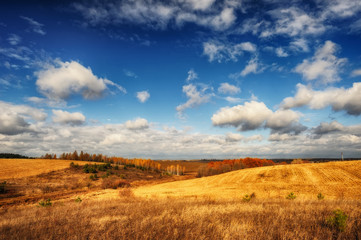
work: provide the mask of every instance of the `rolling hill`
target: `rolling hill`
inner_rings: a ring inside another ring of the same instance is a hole
[[[200,197],[223,198],[227,199],[234,198],[241,198],[246,194],[255,193],[257,198],[283,198],[293,191],[298,198],[305,199],[316,198],[317,194],[321,193],[330,199],[342,198],[349,199],[361,199],[361,161],[349,161],[347,162],[338,162],[318,163],[291,165],[284,165],[245,169],[209,177],[180,181],[166,183],[157,185],[140,187],[134,190],[136,196],[151,197]]]

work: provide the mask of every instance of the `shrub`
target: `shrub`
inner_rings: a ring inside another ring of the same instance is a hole
[[[326,219],[326,224],[330,227],[335,229],[338,231],[342,232],[346,229],[347,221],[348,216],[342,211],[343,210],[338,209],[333,212],[333,215]]]
[[[119,195],[120,197],[131,198],[135,197],[135,196],[131,188],[124,188],[119,191]]]
[[[119,166],[117,164],[114,168],[114,170],[119,170]]]
[[[43,207],[47,207],[52,206],[52,204],[51,199],[46,199],[48,200],[43,200],[39,202],[39,205]]]
[[[97,174],[91,174],[89,178],[93,181],[97,180],[98,178]]]
[[[242,201],[247,202],[248,202],[252,199],[255,198],[255,193],[250,194],[252,195],[245,194],[247,195],[244,195],[243,199],[242,200]]]
[[[70,164],[70,168],[75,169],[79,169],[80,165],[79,167],[79,164],[74,164],[74,162],[71,162]]]
[[[292,191],[290,194],[286,196],[286,199],[290,200],[294,200],[296,197],[296,196]]]
[[[75,200],[75,202],[80,203],[82,202],[82,199],[79,197],[78,196]]]
[[[97,173],[97,166],[96,164],[92,165],[86,164],[83,166],[83,171],[86,173]]]
[[[0,194],[6,193],[6,181],[2,182],[0,184]]]
[[[317,196],[318,200],[323,200],[325,196],[321,193],[320,192]]]
[[[106,189],[109,188],[113,189],[122,188],[130,187],[130,183],[127,181],[122,179],[108,178],[104,178],[102,182],[102,188]]]

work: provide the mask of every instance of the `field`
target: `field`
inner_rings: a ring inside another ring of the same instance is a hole
[[[13,160],[13,165],[8,162],[8,171],[2,170],[14,191],[12,197],[0,196],[0,239],[361,239],[361,161],[319,163],[275,166],[245,169],[203,178],[195,178],[196,164],[204,164],[200,162],[185,163],[194,167],[184,176],[175,176],[163,175],[158,172],[148,172],[133,168],[113,170],[113,174],[93,181],[89,179],[90,173],[84,173],[81,168],[69,168],[69,161],[37,160]],[[120,187],[116,189],[104,187],[104,183],[121,180],[129,183],[130,187]],[[20,162],[25,161],[28,170],[22,165],[23,174],[17,174],[18,178],[9,177]],[[344,224],[331,221],[338,209],[346,216]],[[285,198],[291,191],[297,196],[292,201]],[[50,199],[47,207],[39,206],[40,201]],[[321,192],[325,199],[316,197]],[[106,173],[99,171],[98,176]]]
[[[219,175],[184,181],[161,184],[148,187],[141,187],[135,190],[136,195],[141,196],[146,196],[197,197],[205,197],[231,199],[236,198],[241,198],[243,195],[255,193],[258,198],[283,198],[292,191],[300,198],[309,199],[315,199],[318,193],[322,193],[330,199],[346,198],[349,199],[361,199],[361,161],[348,161],[346,162],[335,162],[274,166],[246,169],[231,172]]]
[[[63,169],[68,168],[71,161],[59,160],[34,159],[33,159],[0,159],[0,180],[4,179],[17,178],[32,176],[49,172]],[[72,161],[78,164],[83,165],[88,162]]]

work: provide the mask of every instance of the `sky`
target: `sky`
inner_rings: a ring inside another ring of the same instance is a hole
[[[52,1],[5,1],[0,2],[0,152],[17,153],[35,157],[48,153],[71,152],[75,150],[131,158],[172,159],[219,159],[248,157],[271,158],[340,158],[343,151],[344,157],[361,157],[361,0],[258,0],[196,0]]]

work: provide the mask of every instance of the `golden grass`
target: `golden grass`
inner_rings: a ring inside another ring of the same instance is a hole
[[[78,163],[76,164],[83,165],[89,162],[82,161],[60,160],[38,159],[0,159],[0,180],[5,179],[16,178],[20,178],[24,177],[33,176],[45,173],[62,169],[68,168],[71,162]]]
[[[218,175],[196,179],[166,183],[152,186],[140,187],[135,190],[135,195],[146,197],[208,197],[226,199],[241,198],[246,194],[256,193],[257,198],[283,198],[291,192],[294,192],[298,198],[305,199],[316,199],[317,194],[321,192],[328,199],[344,198],[351,199],[361,199],[361,161],[349,161],[347,162],[336,162],[290,165],[285,165],[264,167],[240,170]]]
[[[43,207],[31,206],[0,211],[0,239],[227,239],[351,239],[359,239],[361,235],[361,201],[317,200],[297,200],[291,201],[283,199],[275,200],[253,200],[249,202],[243,202],[239,200],[184,199],[180,198],[160,199],[140,199],[129,197],[118,197],[117,199],[109,200],[100,200],[84,199],[80,204],[74,201],[58,202],[50,207]],[[345,232],[340,232],[326,224],[326,219],[338,208],[342,209],[348,216]]]

